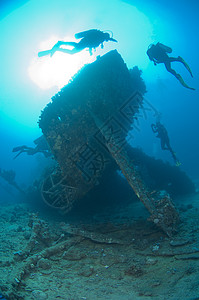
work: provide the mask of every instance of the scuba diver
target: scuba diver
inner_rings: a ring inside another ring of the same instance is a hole
[[[190,68],[183,58],[179,56],[177,58],[173,57],[169,57],[167,53],[171,53],[172,51],[173,50],[169,47],[163,44],[158,42],[155,46],[155,44],[151,44],[149,47],[147,51],[147,54],[150,60],[154,62],[154,65],[156,65],[160,63],[163,63],[165,66],[168,72],[169,72],[175,76],[183,86],[189,89],[194,90],[196,89],[191,87],[190,87],[185,83],[180,74],[178,74],[175,70],[171,68],[171,63],[174,62],[178,62],[182,63],[189,72],[192,78],[193,76],[193,75]]]
[[[11,185],[13,186],[19,191],[23,194],[24,194],[24,192],[17,184],[15,180],[15,176],[16,176],[15,172],[12,170],[4,170],[0,168],[0,177],[1,177]],[[1,296],[0,299],[2,299]]]
[[[101,45],[101,48],[103,48],[103,42],[114,41],[112,42],[116,42],[118,41],[109,36],[111,35],[109,33],[105,32],[95,29],[90,29],[92,30],[85,31],[75,34],[75,38],[78,39],[82,39],[78,42],[69,42],[59,41],[53,46],[51,50],[42,51],[38,53],[38,56],[41,57],[50,54],[51,57],[56,51],[64,52],[62,53],[74,54],[79,52],[85,49],[85,48],[89,48],[89,52],[91,56],[92,54],[92,49],[97,47]],[[72,49],[67,49],[60,47],[64,45],[65,46],[71,46],[74,48]]]
[[[160,123],[160,121],[156,121],[156,124],[151,124],[152,131],[155,133],[157,133],[156,137],[159,138],[160,138],[161,145],[161,149],[170,151],[171,154],[175,162],[176,166],[179,166],[181,164],[178,160],[175,153],[171,147],[169,138],[168,133],[166,129],[163,124]]]
[[[36,146],[35,148],[26,146],[27,145],[20,146],[13,148],[12,152],[20,152],[13,158],[15,159],[22,153],[27,153],[29,155],[33,155],[37,153],[42,153],[46,158],[51,156],[52,155],[50,151],[50,149],[43,135],[41,136],[35,140],[34,139],[34,144],[35,142]]]

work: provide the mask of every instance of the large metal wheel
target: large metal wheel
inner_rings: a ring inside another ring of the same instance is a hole
[[[59,210],[63,213],[66,213],[72,209],[73,204],[76,199],[77,193],[77,188],[72,187],[67,185],[66,179],[59,170],[56,170],[46,178],[43,182],[41,187],[41,191],[42,197],[45,203],[52,208]]]

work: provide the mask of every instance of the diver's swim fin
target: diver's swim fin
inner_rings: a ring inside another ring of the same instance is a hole
[[[182,85],[186,88],[193,90],[195,90],[195,88],[189,87],[184,81],[180,75],[178,74],[176,77]]]
[[[171,154],[175,162],[175,164],[178,168],[181,164],[181,162],[177,159],[176,154],[171,148],[170,150]]]
[[[12,152],[17,152],[25,149],[26,148],[28,147],[25,145],[21,146],[15,147],[12,149]]]
[[[52,57],[59,47],[61,43],[59,40],[52,48],[52,49],[44,51],[42,51],[38,53],[38,57],[42,57],[48,55],[50,55]]]
[[[189,72],[191,76],[192,78],[193,76],[192,72],[189,66],[182,57],[178,56],[179,61],[182,62],[185,67]]]
[[[38,57],[43,57],[44,56],[51,55],[52,51],[52,49],[50,50],[42,51],[38,52]]]
[[[178,167],[182,165],[183,164],[179,161],[176,161],[176,167]]]

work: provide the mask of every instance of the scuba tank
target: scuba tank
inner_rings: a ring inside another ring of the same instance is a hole
[[[92,29],[90,30],[89,30],[81,32],[75,34],[75,38],[78,39],[83,38],[87,38],[89,40],[93,40],[100,39],[108,41],[108,40],[110,41],[117,42],[117,40],[113,39],[113,34],[112,32],[108,30],[104,32],[100,30],[96,29]],[[110,38],[110,33],[109,35],[108,31],[111,32],[112,36]]]
[[[94,34],[101,32],[102,34],[102,32],[96,29],[93,29],[89,30],[81,32],[75,34],[75,38],[78,39],[87,37],[89,38],[94,36],[92,35],[96,35]]]
[[[157,45],[167,53],[171,53],[172,52],[172,48],[169,47],[163,44],[158,42],[156,45]]]

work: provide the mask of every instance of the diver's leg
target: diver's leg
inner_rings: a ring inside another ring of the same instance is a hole
[[[171,68],[171,64],[172,60],[170,60],[164,63],[167,70],[169,72],[177,78],[179,74],[177,74],[177,72],[173,69]]]
[[[38,53],[38,57],[41,57],[49,55],[52,57],[57,50],[58,50],[60,46],[64,45],[68,45],[71,46],[76,47],[77,43],[73,42],[69,42],[59,41],[49,50],[41,51]]]
[[[55,46],[59,47],[63,45],[71,46],[76,47],[78,43],[74,42],[70,42],[58,41],[54,46],[55,48]]]
[[[169,150],[176,165],[176,166],[180,166],[181,164],[178,159],[177,160],[176,154],[171,147],[169,139],[168,139],[166,143],[166,144],[168,148],[168,150]]]
[[[172,148],[171,147],[169,139],[166,141],[166,143],[167,149],[172,153],[174,153]]]
[[[55,51],[58,51],[69,54],[73,54],[77,53],[81,51],[86,47],[80,44],[81,43],[71,42],[58,42],[57,44],[58,46]],[[73,46],[73,49],[68,49],[62,48],[59,46],[63,46],[61,45],[72,46]]]
[[[58,41],[50,50],[42,51],[41,50],[38,54],[39,57],[42,57],[50,54],[51,58],[53,56],[56,51],[60,51],[65,53],[72,54],[76,53],[84,49],[78,46],[79,43],[74,42],[70,42]],[[59,47],[64,45],[69,46],[71,46],[75,48],[71,50],[67,49],[69,50],[62,48]]]
[[[14,147],[12,151],[13,152],[17,152],[28,148],[26,147],[28,146],[24,145],[22,146]]]
[[[74,54],[79,52],[83,50],[82,49],[78,49],[74,48],[70,50],[70,49],[59,48],[55,51],[57,51],[69,54]]]
[[[169,150],[176,165],[176,166],[180,166],[181,164],[179,160],[177,159],[176,154],[171,147]]]
[[[52,57],[56,51],[60,51],[62,50],[59,50],[64,48],[59,48],[64,45],[69,46],[71,46],[75,48],[78,44],[79,43],[74,42],[70,42],[58,41],[53,47],[51,50],[51,52],[50,56]],[[74,54],[70,52],[74,49],[70,50],[68,51],[70,51],[69,54]],[[69,52],[64,52],[66,53],[67,53]],[[65,51],[62,51],[63,52]]]
[[[169,72],[176,77],[183,86],[189,89],[194,90],[195,90],[195,88],[189,87],[184,81],[180,74],[178,74],[175,70],[171,68],[171,61],[168,61],[164,63],[167,70]]]
[[[168,150],[165,146],[166,144],[164,139],[161,139],[160,143],[161,141],[161,149],[164,150]]]
[[[26,152],[22,150],[20,151],[19,152],[13,159],[16,159],[21,153]]]
[[[170,56],[170,61],[173,62],[178,61],[176,62],[181,62],[185,67],[188,71],[193,78],[193,76],[192,72],[189,66],[182,57],[178,56],[177,58],[171,57]]]
[[[23,153],[27,153],[28,151],[29,146],[28,148],[27,146],[27,149],[23,149],[20,151],[19,152],[13,159],[16,159],[19,155]]]
[[[170,152],[174,160],[177,161],[177,158],[175,152],[171,149],[169,149]]]

